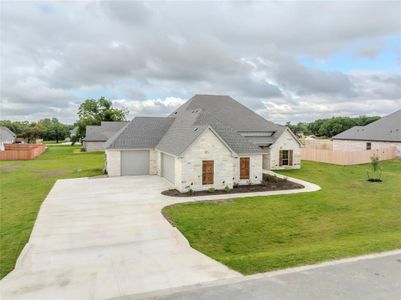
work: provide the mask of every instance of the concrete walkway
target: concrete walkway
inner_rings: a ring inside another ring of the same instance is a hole
[[[94,179],[86,178],[58,180],[43,203],[29,241],[19,258],[15,269],[0,282],[1,299],[102,299],[171,288],[242,276],[236,272],[191,248],[185,238],[165,220],[160,211],[164,206],[182,202],[286,193],[313,191],[320,187],[301,181],[305,189],[270,192],[185,198],[164,197],[160,192],[169,188],[169,184],[165,179],[155,176],[135,177],[101,178]]]
[[[347,299],[351,300],[382,299],[401,299],[401,250],[384,253],[369,255],[312,265],[237,278],[221,280],[215,282],[202,284],[195,286],[178,288],[174,290],[154,292],[149,294],[126,296],[117,300],[137,300],[141,299],[166,300],[208,300],[212,299],[227,300],[263,300],[267,299],[294,300]]]

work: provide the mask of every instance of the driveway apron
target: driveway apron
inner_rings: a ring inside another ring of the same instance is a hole
[[[161,191],[169,188],[169,184],[165,179],[155,176],[137,176],[133,177],[103,178],[92,179],[86,178],[58,180],[43,203],[29,241],[19,258],[15,269],[0,282],[1,299],[103,299],[176,287],[241,276],[236,272],[191,248],[185,238],[165,220],[160,211],[165,206],[181,200],[161,195]]]

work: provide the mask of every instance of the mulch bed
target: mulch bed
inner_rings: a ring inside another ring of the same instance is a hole
[[[163,195],[175,197],[182,197],[205,196],[227,194],[247,193],[254,192],[260,192],[269,191],[284,190],[297,189],[304,188],[304,186],[287,180],[278,178],[273,181],[266,181],[261,184],[253,185],[243,185],[237,186],[232,189],[228,192],[226,192],[223,190],[215,190],[214,192],[204,191],[194,191],[191,196],[188,192],[182,193],[175,189],[167,190],[162,192]]]

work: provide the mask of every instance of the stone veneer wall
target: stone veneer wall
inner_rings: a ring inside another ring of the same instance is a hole
[[[270,152],[270,169],[274,170],[277,169],[299,169],[301,166],[301,148],[299,144],[291,134],[286,130],[279,138],[271,147]],[[279,166],[279,150],[293,150],[293,166]]]
[[[112,177],[117,176],[121,176],[121,151],[119,150],[107,150],[105,151],[106,157],[106,169],[108,173],[108,176]]]
[[[157,157],[160,155],[158,151],[151,149],[149,151],[149,175],[157,175],[161,172],[158,169],[160,163],[158,162],[158,158],[159,160],[161,159]]]
[[[366,143],[370,142],[371,144],[371,148],[372,150],[392,147],[396,147],[396,156],[401,157],[401,142],[398,143],[394,142],[386,142],[364,141],[342,140],[333,140],[333,151],[342,151],[346,152],[353,151],[365,151],[366,149]]]
[[[261,154],[257,154],[259,155],[242,155],[238,157],[233,158],[234,176],[234,183],[242,185],[249,184],[259,184],[262,182],[263,176],[263,159]],[[240,177],[240,157],[249,157],[250,159],[250,174],[249,179],[241,180]]]
[[[210,188],[223,189],[227,184],[231,189],[233,186],[233,158],[232,153],[211,130],[207,130],[186,150],[183,157],[176,160],[176,168],[175,172],[176,180],[176,188],[182,192],[186,192],[190,186],[194,190],[207,190]],[[214,160],[214,184],[208,185],[202,185],[202,160]]]

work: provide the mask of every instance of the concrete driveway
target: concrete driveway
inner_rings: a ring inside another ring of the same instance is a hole
[[[186,201],[190,199],[161,196],[160,192],[168,188],[169,184],[165,179],[155,176],[103,178],[92,179],[84,178],[57,181],[55,185],[42,205],[29,242],[19,257],[15,270],[1,281],[1,299],[102,299],[211,281],[221,279],[242,276],[234,271],[191,248],[181,234],[167,222],[161,214],[161,208],[178,201]]]

